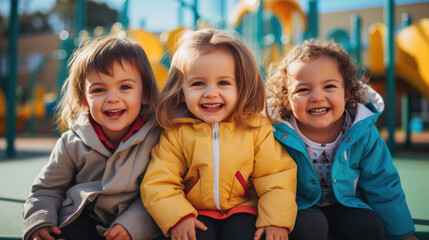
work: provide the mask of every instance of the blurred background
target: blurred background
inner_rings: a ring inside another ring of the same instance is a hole
[[[386,129],[386,138],[392,151],[396,151],[398,141],[410,147],[412,143],[413,133],[422,133],[429,125],[429,75],[428,44],[429,0],[342,0],[220,0],[216,1],[202,0],[81,0],[0,0],[0,137],[6,138],[0,148],[7,148],[6,154],[12,157],[15,151],[13,141],[17,136],[58,136],[57,126],[52,123],[55,106],[60,96],[60,89],[67,76],[67,60],[81,41],[89,37],[109,34],[127,36],[139,42],[148,54],[161,88],[168,76],[169,62],[180,34],[186,27],[194,29],[211,27],[236,30],[256,52],[263,75],[270,64],[275,63],[295,44],[309,38],[334,39],[344,47],[363,73],[370,74],[372,87],[385,97],[387,108],[379,121],[380,130]]]
[[[108,34],[127,36],[139,42],[148,54],[161,88],[168,75],[169,62],[181,31],[187,28],[195,29],[209,27],[232,29],[239,32],[256,53],[263,75],[270,64],[277,62],[292,46],[310,38],[334,39],[344,47],[363,73],[371,74],[371,84],[385,99],[387,107],[379,122],[380,128],[386,127],[386,137],[392,151],[396,150],[395,132],[400,128],[398,135],[407,146],[411,146],[412,133],[422,133],[429,125],[429,75],[428,44],[429,0],[357,0],[220,0],[216,1],[200,0],[46,0],[0,0],[0,137],[6,137],[8,145],[17,136],[55,136],[58,132],[52,123],[54,108],[60,96],[60,89],[67,75],[67,60],[81,41],[89,37]],[[13,155],[13,146],[8,146],[8,155]],[[15,60],[8,65],[11,55]]]
[[[395,164],[407,181],[403,183],[406,193],[412,196],[411,209],[421,233],[429,233],[429,188],[422,190],[429,178],[429,0],[222,0],[31,0],[0,0],[0,177],[0,209],[15,209],[3,204],[20,204],[25,198],[34,177],[46,161],[56,139],[63,130],[54,124],[55,107],[61,95],[60,90],[67,76],[67,62],[71,54],[82,41],[88,38],[105,35],[117,35],[131,38],[139,43],[147,53],[161,89],[167,78],[171,58],[181,33],[184,29],[218,28],[236,31],[254,51],[264,77],[270,65],[279,61],[291,47],[309,38],[333,39],[343,46],[358,66],[361,74],[367,74],[371,77],[370,85],[384,97],[386,107],[377,124],[393,155]],[[0,236],[18,235],[20,227],[11,232],[6,227],[3,234],[0,227]],[[10,224],[8,218],[0,217],[0,224]],[[11,217],[16,219],[19,210],[12,210]],[[10,179],[15,179],[17,185],[10,184]],[[12,222],[11,226],[14,230],[17,224]]]

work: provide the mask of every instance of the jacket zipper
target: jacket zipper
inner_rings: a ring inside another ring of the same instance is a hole
[[[214,123],[216,124],[212,124],[213,145],[213,194],[215,206],[218,210],[221,210],[219,198],[219,123]]]

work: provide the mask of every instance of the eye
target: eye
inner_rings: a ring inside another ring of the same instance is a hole
[[[222,85],[232,85],[227,81],[221,81],[217,84]]]
[[[195,82],[190,85],[192,86],[204,86],[204,83],[202,82]]]
[[[296,93],[300,93],[309,91],[309,89],[307,88],[301,88],[297,90],[296,89]]]
[[[336,88],[337,86],[332,84],[328,84],[330,85],[325,86],[325,88]]]
[[[126,90],[131,89],[133,88],[129,85],[122,85],[120,88],[120,90]]]
[[[89,92],[92,93],[101,93],[105,91],[103,88],[96,88],[94,89],[93,89]]]

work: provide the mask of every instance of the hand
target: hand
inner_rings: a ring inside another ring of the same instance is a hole
[[[107,240],[131,240],[131,238],[128,232],[123,226],[119,224],[115,224],[107,229],[105,233],[103,235],[106,239]]]
[[[255,234],[254,240],[259,240],[265,231],[265,239],[268,240],[288,240],[288,231],[286,228],[282,227],[270,226],[266,226],[268,227],[262,227],[258,228]]]
[[[205,231],[207,228],[202,222],[193,217],[185,219],[183,222],[180,223],[171,230],[171,240],[179,240],[177,239],[186,240],[196,240],[196,234],[195,229],[197,228]]]
[[[418,240],[418,238],[413,235],[412,236],[402,239],[404,240]]]
[[[32,234],[30,239],[33,240],[55,240],[55,237],[52,236],[51,233],[57,235],[61,234],[61,232],[60,228],[53,226],[49,226],[47,227],[43,227],[38,229]]]

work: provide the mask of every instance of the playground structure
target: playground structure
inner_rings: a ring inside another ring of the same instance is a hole
[[[100,35],[105,34],[127,36],[139,43],[147,53],[160,87],[163,87],[168,75],[169,62],[176,48],[176,43],[181,34],[186,28],[182,27],[162,33],[158,36],[141,29],[129,29],[126,11],[128,7],[128,1],[124,2],[123,10],[119,18],[120,22],[113,25],[110,31],[95,29],[91,33],[85,29],[84,24],[85,5],[83,0],[79,0],[76,15],[77,37],[62,36],[60,50],[45,57],[43,61],[34,70],[30,77],[27,89],[30,95],[25,102],[12,103],[6,97],[4,92],[0,90],[0,135],[4,134],[6,130],[28,123],[30,130],[35,128],[35,119],[39,119],[53,113],[53,108],[60,95],[59,88],[56,93],[46,93],[37,82],[38,73],[47,61],[56,60],[61,62],[58,74],[58,87],[62,85],[67,76],[66,64],[72,52],[80,42],[92,35]],[[306,13],[295,0],[261,0],[249,1],[241,0],[236,3],[229,16],[228,27],[233,29],[242,34],[260,58],[262,73],[272,63],[277,61],[294,45],[305,39],[318,37],[318,13],[316,0],[309,0]],[[395,35],[398,53],[395,64],[395,74],[406,81],[411,86],[410,91],[417,91],[429,98],[429,91],[429,61],[424,53],[429,52],[429,19],[423,19],[405,28]],[[370,27],[369,32],[369,51],[368,68],[371,74],[383,78],[387,76],[385,56],[388,48],[385,38],[390,29],[381,22]],[[353,16],[352,34],[340,29],[331,32],[328,37],[337,40],[349,53],[359,66],[360,63],[360,34],[361,30],[359,16]],[[381,92],[387,92],[385,80],[374,87]],[[201,28],[210,24],[197,24],[199,15],[195,13],[195,28]],[[262,12],[271,12],[270,19],[263,19]],[[177,0],[182,3],[182,7],[190,7],[196,12],[196,8]],[[9,114],[17,115],[11,120],[7,120]],[[15,113],[9,109],[16,104]],[[14,138],[14,134],[9,133],[8,139]],[[14,5],[18,1],[12,1],[12,14]],[[14,84],[10,84],[11,88],[15,89]],[[348,36],[352,35],[354,39]]]

